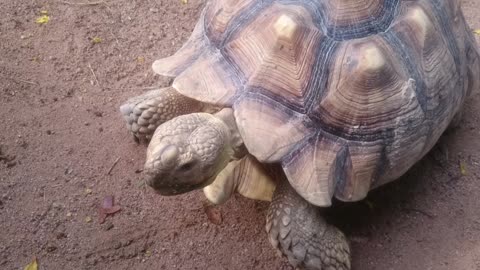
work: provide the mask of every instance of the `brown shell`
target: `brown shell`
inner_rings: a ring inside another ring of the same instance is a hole
[[[479,88],[480,60],[471,34],[466,24],[457,0],[316,0],[213,0],[207,5],[191,38],[178,53],[171,57],[156,61],[152,67],[158,74],[176,76],[173,86],[187,96],[206,102],[234,108],[237,124],[248,150],[262,162],[280,162],[292,186],[306,199],[315,205],[328,206],[333,195],[346,202],[363,199],[370,189],[398,178],[431,149],[461,106],[470,91]]]

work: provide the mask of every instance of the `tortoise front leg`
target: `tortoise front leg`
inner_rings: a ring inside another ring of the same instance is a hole
[[[158,89],[147,92],[144,94],[130,99],[119,108],[122,114],[127,123],[128,130],[133,134],[134,138],[137,142],[147,143],[151,138],[154,132],[159,125],[178,116],[191,113],[209,111],[211,107],[201,102],[184,96],[179,93],[172,87],[165,87],[167,88]]]
[[[248,154],[240,160],[233,160],[218,174],[213,183],[203,188],[204,194],[210,202],[217,205],[225,203],[234,193],[238,193],[247,198],[265,201],[271,201],[275,187],[275,182],[259,161],[252,156]]]
[[[266,229],[268,234],[270,243],[287,257],[291,265],[303,269],[319,270],[323,269],[336,270],[350,270],[350,250],[348,242],[344,234],[337,228],[327,223],[320,212],[320,209],[310,204],[296,193],[285,178],[277,186],[273,199],[267,214]]]

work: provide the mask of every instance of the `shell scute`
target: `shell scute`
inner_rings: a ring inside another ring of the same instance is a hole
[[[245,28],[238,37],[234,37],[222,50],[241,73],[246,80],[244,92],[260,92],[272,98],[280,98],[302,109],[304,104],[308,84],[311,79],[315,60],[314,55],[323,37],[319,29],[315,27],[307,10],[300,6],[291,7],[275,4],[264,10],[265,16],[260,16]]]
[[[317,121],[322,128],[340,137],[351,140],[368,141],[374,141],[380,138],[387,139],[394,135],[392,131],[398,127],[397,119],[410,117],[418,118],[424,114],[416,97],[415,87],[412,83],[404,66],[392,53],[391,47],[380,36],[346,42],[342,48],[331,70],[327,94],[311,111],[311,118]]]

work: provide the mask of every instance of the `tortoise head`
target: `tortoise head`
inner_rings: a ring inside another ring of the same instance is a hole
[[[175,195],[184,193],[207,186],[212,182],[218,174],[229,162],[233,153],[229,144],[230,133],[227,126],[219,119],[210,114],[204,113],[196,113],[177,117],[163,124],[156,130],[148,147],[144,172],[146,176],[146,183],[162,195]]]

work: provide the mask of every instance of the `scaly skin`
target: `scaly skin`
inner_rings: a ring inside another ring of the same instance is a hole
[[[211,106],[184,96],[179,93],[172,87],[165,87],[167,88],[158,89],[147,92],[144,94],[130,99],[121,106],[120,110],[126,121],[128,130],[133,134],[134,138],[137,142],[146,143],[150,140],[157,127],[166,122],[178,116],[198,112],[213,112],[214,108]]]
[[[273,199],[267,214],[266,229],[268,234],[270,243],[287,257],[291,265],[300,269],[317,270],[347,270],[351,269],[350,262],[350,250],[348,242],[344,234],[335,227],[327,223],[322,216],[319,208],[310,204],[295,192],[286,179],[282,179],[277,186],[274,194]]]
[[[247,198],[265,201],[271,201],[275,187],[275,183],[270,174],[265,169],[261,163],[252,156],[247,154],[243,159],[232,161],[219,173],[214,182],[203,189],[205,195],[210,202],[217,205],[225,203],[234,193],[238,193]]]
[[[147,184],[163,195],[175,195],[183,193],[209,185],[230,161],[243,157],[245,153],[243,145],[238,134],[233,134],[236,129],[232,110],[227,108],[213,115],[206,113],[197,113],[179,116],[159,126],[153,136],[147,150],[147,156],[144,171],[147,177]]]

